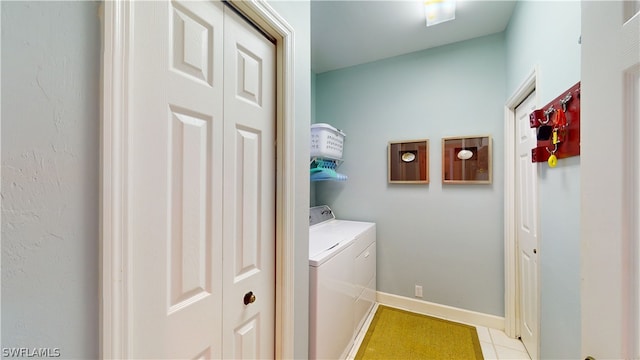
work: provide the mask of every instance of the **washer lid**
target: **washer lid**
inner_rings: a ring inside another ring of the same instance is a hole
[[[344,244],[350,240],[338,234],[324,233],[319,233],[311,238],[310,236],[309,249],[309,259],[317,259],[331,256],[331,250],[336,250],[341,247],[340,244]]]
[[[312,266],[318,266],[325,262],[346,247],[352,244],[354,240],[367,230],[375,225],[375,223],[354,221],[338,220],[329,220],[324,222],[310,227],[309,236],[309,264]]]

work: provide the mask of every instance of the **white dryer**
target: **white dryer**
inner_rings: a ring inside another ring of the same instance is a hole
[[[376,224],[371,222],[336,220],[332,211],[327,205],[310,208],[309,258],[310,274],[310,342],[309,359],[345,359],[353,344],[354,339],[375,303],[376,289]]]

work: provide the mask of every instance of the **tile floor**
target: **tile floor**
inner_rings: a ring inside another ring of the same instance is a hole
[[[476,327],[483,354],[484,360],[530,360],[529,356],[520,340],[510,338],[502,331],[481,326],[470,324]],[[377,307],[377,303],[365,322],[360,332],[356,337],[353,347],[347,357],[347,360],[353,360],[366,333]]]
[[[476,328],[481,345],[483,355],[486,360],[492,360],[496,359],[501,360],[505,359],[522,360],[531,360],[521,341],[519,340],[508,337],[503,331],[488,328],[480,326],[476,326]]]

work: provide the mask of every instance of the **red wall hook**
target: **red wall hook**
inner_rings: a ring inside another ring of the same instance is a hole
[[[551,167],[555,167],[555,162],[559,159],[580,155],[580,82],[579,82],[547,104],[542,108],[534,111],[530,114],[530,128],[537,128],[537,147],[532,150],[532,162],[541,162],[548,161]]]

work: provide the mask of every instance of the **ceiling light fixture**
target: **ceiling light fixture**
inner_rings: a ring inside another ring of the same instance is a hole
[[[451,20],[455,19],[455,0],[425,0],[424,4],[426,20],[426,26],[430,26],[434,25]]]

